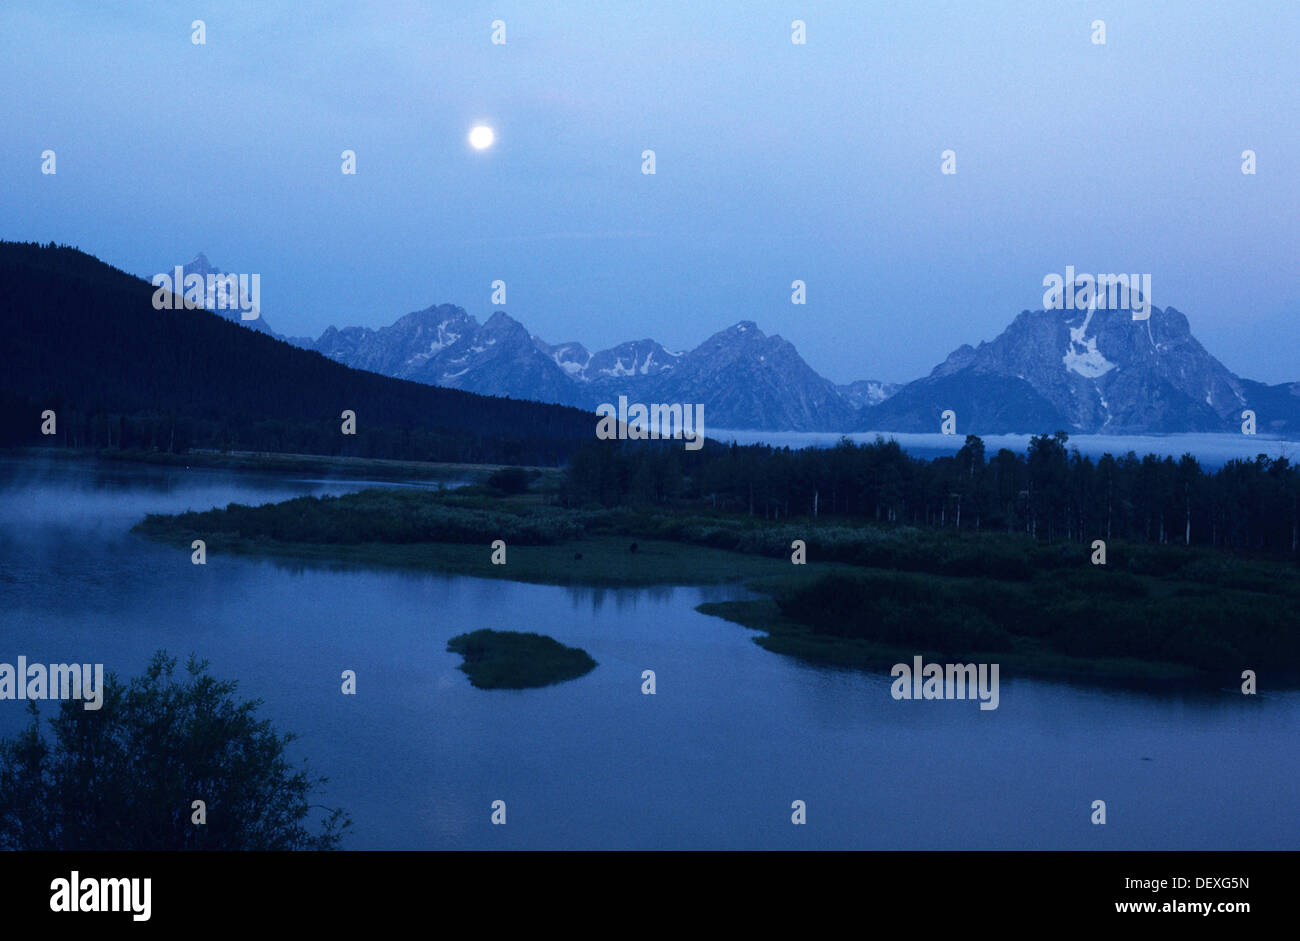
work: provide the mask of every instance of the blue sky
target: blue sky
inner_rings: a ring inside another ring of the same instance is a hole
[[[959,344],[994,338],[1021,309],[1042,307],[1042,277],[1063,270],[1151,272],[1154,304],[1182,309],[1202,343],[1236,372],[1270,382],[1300,379],[1300,55],[1300,4],[1289,2],[831,3],[827,2],[334,4],[7,2],[0,10],[0,238],[68,242],[146,278],[202,251],[225,270],[261,274],[263,311],[281,333],[317,336],[328,324],[381,326],[412,310],[450,301],[485,319],[495,278],[508,282],[507,311],[550,342],[579,339],[593,349],[647,335],[680,350],[743,318],[790,339],[814,368],[833,380],[917,378]],[[465,135],[479,121],[497,129],[497,145],[482,154],[468,148]],[[790,282],[807,282],[808,304],[790,304]],[[807,45],[790,43],[791,20],[807,22]],[[40,174],[40,153],[56,150],[57,175]],[[357,175],[340,173],[342,150],[357,151]],[[1241,174],[1242,150],[1257,151],[1258,174]],[[940,153],[956,150],[957,174],[940,174]],[[191,44],[191,20],[206,21],[207,45]],[[506,45],[490,43],[491,21],[506,20]],[[1091,44],[1092,20],[1106,21],[1107,45]],[[640,153],[656,150],[657,174],[642,175]]]

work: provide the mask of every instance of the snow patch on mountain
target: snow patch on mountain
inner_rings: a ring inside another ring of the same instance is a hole
[[[1069,328],[1070,340],[1063,361],[1067,369],[1086,378],[1095,379],[1116,368],[1116,364],[1112,363],[1098,350],[1096,337],[1087,337],[1087,330],[1095,311],[1090,306],[1081,326]]]

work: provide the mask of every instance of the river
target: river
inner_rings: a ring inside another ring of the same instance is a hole
[[[1294,849],[1300,817],[1300,692],[1267,689],[1250,698],[1235,689],[1160,694],[1023,679],[1002,670],[999,709],[982,712],[975,701],[894,701],[888,675],[817,667],[762,650],[745,628],[694,611],[700,601],[746,597],[741,586],[597,590],[209,555],[206,566],[191,565],[189,551],[157,545],[128,531],[145,514],[358,490],[365,482],[308,480],[226,471],[0,459],[0,662],[100,662],[123,678],[138,675],[155,649],[207,658],[218,678],[239,680],[239,694],[265,700],[261,714],[298,735],[289,754],[331,780],[318,799],[352,814],[349,849],[530,848],[801,848]],[[449,637],[481,627],[538,631],[587,650],[600,665],[578,681],[529,691],[474,690],[446,647]],[[25,725],[24,702],[0,701],[0,736]],[[1107,824],[1091,825],[1091,803],[1106,800]],[[339,691],[344,669],[357,673],[356,696]],[[806,826],[790,822],[795,799],[806,802]],[[641,694],[645,669],[656,671],[657,694]],[[506,825],[489,821],[495,800],[506,801]]]

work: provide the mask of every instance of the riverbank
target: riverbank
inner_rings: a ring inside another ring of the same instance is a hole
[[[640,540],[634,554],[626,537],[601,535],[568,540],[558,545],[507,545],[505,564],[492,564],[490,545],[445,542],[333,544],[291,542],[217,534],[205,540],[208,553],[268,557],[329,566],[390,568],[563,586],[609,588],[638,588],[672,585],[704,585],[736,582],[751,577],[782,574],[789,562],[658,540]],[[164,540],[186,548],[190,542],[171,538]],[[141,529],[146,536],[162,535],[158,530]]]
[[[933,659],[998,662],[1019,673],[1094,681],[1222,683],[1246,669],[1296,670],[1300,657],[1292,612],[1300,597],[1292,566],[1183,547],[1111,546],[1108,565],[1092,565],[1086,548],[1069,544],[1043,545],[1024,537],[798,521],[776,524],[750,518],[665,510],[573,509],[547,504],[537,493],[515,498],[450,492],[373,490],[336,497],[303,497],[277,504],[145,518],[135,530],[188,551],[192,539],[204,539],[210,553],[230,552],[332,564],[383,566],[548,584],[630,587],[744,582],[766,599],[708,604],[700,610],[763,632],[756,641],[766,649],[814,662],[885,669],[920,652]],[[792,535],[805,541],[807,564],[792,564]]]
[[[892,645],[858,639],[827,637],[782,614],[778,603],[770,597],[756,600],[702,603],[696,607],[702,613],[722,618],[759,633],[754,642],[769,651],[809,662],[850,668],[886,671],[899,662],[911,664],[913,657],[919,655],[927,662],[944,662],[954,657],[951,651],[914,646]],[[1015,675],[1123,685],[1163,685],[1200,684],[1210,681],[1204,671],[1182,664],[1132,658],[1073,658],[1029,642],[1013,651],[964,651],[960,658],[971,663],[999,663],[1004,677]],[[762,590],[762,583],[750,584],[751,589]]]

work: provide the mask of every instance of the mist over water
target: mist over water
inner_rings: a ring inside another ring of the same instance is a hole
[[[265,699],[262,714],[298,736],[290,754],[331,779],[320,800],[346,808],[356,821],[347,848],[1287,848],[1294,831],[1279,823],[1300,818],[1300,755],[1292,746],[1300,714],[1300,691],[1243,697],[1236,689],[1158,694],[1021,679],[1003,669],[999,709],[983,713],[973,701],[895,701],[888,674],[815,667],[758,648],[751,631],[693,610],[700,601],[748,597],[742,586],[601,590],[221,556],[193,567],[187,550],[158,545],[128,532],[142,515],[357,489],[363,482],[313,481],[228,472],[0,461],[0,661],[99,662],[123,679],[139,674],[156,648],[208,658],[217,677],[238,679],[240,695]],[[588,651],[600,665],[578,680],[541,690],[474,690],[445,646],[451,636],[480,627],[540,632]],[[0,700],[0,736],[25,726],[24,703]],[[489,824],[491,802],[507,800],[509,826]],[[1088,823],[1093,799],[1107,800],[1107,827]],[[808,826],[790,826],[791,801],[807,802]],[[357,696],[340,695],[340,673],[357,672]],[[657,696],[640,694],[643,669],[657,671]]]

